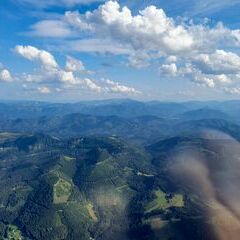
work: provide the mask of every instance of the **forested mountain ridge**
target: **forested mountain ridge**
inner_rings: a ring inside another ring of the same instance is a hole
[[[22,239],[41,240],[50,239],[63,240],[87,239],[104,240],[133,239],[164,240],[174,239],[181,240],[191,240],[193,235],[195,240],[237,239],[239,223],[235,213],[238,213],[238,182],[240,181],[239,150],[240,129],[237,105],[231,113],[227,107],[235,102],[222,103],[216,102],[205,103],[195,102],[177,104],[153,102],[145,103],[126,100],[68,104],[56,104],[30,102],[18,103],[6,103],[0,110],[1,115],[0,128],[0,186],[2,190],[0,194],[0,239]],[[11,106],[4,114],[5,106]],[[114,109],[114,115],[107,115]],[[74,110],[69,106],[74,106]]]
[[[235,118],[239,117],[239,112],[240,108],[239,105],[240,101],[222,101],[224,102],[213,101],[199,102],[195,101],[174,103],[175,102],[162,102],[158,101],[146,102],[142,102],[129,99],[117,99],[113,100],[91,101],[72,103],[55,103],[31,101],[0,101],[0,111],[2,119],[9,119],[24,118],[22,119],[37,117],[44,117],[61,116],[73,113],[79,113],[87,115],[104,116],[113,116],[113,115],[126,118],[147,115],[170,118],[168,117],[174,117],[193,111],[201,110],[205,111],[205,116],[207,116],[207,111],[213,110],[221,114],[225,114]]]
[[[45,135],[29,135],[2,133],[0,136],[1,140],[0,149],[1,166],[0,170],[2,191],[0,195],[1,206],[0,210],[1,236],[6,237],[16,231],[10,227],[17,227],[16,233],[21,232],[22,236],[31,239],[88,239],[92,237],[97,239],[120,238],[128,232],[128,225],[124,219],[128,219],[127,203],[136,195],[139,184],[145,184],[138,173],[142,172],[148,174],[152,173],[153,169],[149,160],[149,156],[142,150],[127,144],[115,137],[101,138],[80,138],[63,141]],[[122,220],[122,226],[117,225]]]
[[[172,239],[190,239],[193,233],[196,239],[217,239],[213,228],[217,222],[209,224],[209,220],[222,217],[214,214],[205,215],[219,204],[216,199],[210,204],[212,200],[206,193],[202,194],[195,190],[200,188],[199,182],[191,181],[186,182],[181,176],[190,177],[195,168],[187,169],[192,164],[191,159],[208,167],[216,177],[225,170],[223,165],[239,167],[236,162],[238,154],[238,145],[229,138],[216,138],[215,133],[205,133],[205,135],[192,137],[177,137],[166,139],[149,146],[145,149],[128,143],[114,136],[104,137],[85,137],[64,140],[41,134],[0,133],[0,176],[1,180],[0,209],[0,234],[2,238],[25,239]],[[219,181],[213,178],[212,183],[226,191]],[[234,150],[231,161],[226,161],[226,156]],[[216,161],[221,161],[221,165],[216,166]],[[225,146],[225,150],[220,152],[221,146]]]
[[[238,139],[240,138],[240,124],[224,119],[212,117],[213,118],[202,118],[191,120],[193,119],[188,120],[186,117],[173,119],[154,117],[156,116],[143,116],[132,118],[124,118],[116,116],[103,116],[85,115],[78,113],[61,116],[49,117],[42,117],[34,119],[14,119],[2,120],[0,123],[0,131],[15,132],[42,133],[47,134],[61,138],[67,138],[72,137],[97,135],[104,136],[115,135],[134,142],[137,143],[147,145],[145,144],[153,143],[158,140],[183,134],[193,135],[204,129],[213,129],[222,131],[234,136]]]
[[[131,100],[110,100],[106,101],[99,101],[59,104],[39,102],[5,102],[0,104],[0,131],[30,133],[39,133],[46,134],[62,138],[96,135],[106,136],[115,135],[130,141],[140,144],[146,145],[162,139],[172,137],[176,135],[186,134],[191,135],[204,129],[216,129],[230,134],[239,139],[239,129],[240,124],[238,114],[239,113],[235,102],[197,102],[175,103],[153,102],[139,102]],[[233,104],[234,110],[230,108]]]

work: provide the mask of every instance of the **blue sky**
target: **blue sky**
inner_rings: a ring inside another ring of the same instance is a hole
[[[119,1],[71,0],[2,0],[0,4],[0,99],[23,99],[57,101],[74,101],[94,99],[117,98],[133,98],[143,100],[163,100],[172,101],[222,99],[238,99],[240,94],[240,23],[239,19],[240,5],[240,0],[201,0],[197,1],[189,0],[157,0],[133,1],[127,0]]]

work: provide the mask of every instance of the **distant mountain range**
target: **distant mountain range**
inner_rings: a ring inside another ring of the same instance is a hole
[[[143,103],[130,100],[111,101],[90,102],[71,104],[54,104],[37,102],[3,103],[0,106],[0,131],[39,133],[44,133],[63,138],[96,135],[102,136],[115,135],[142,144],[147,144],[167,137],[171,137],[181,134],[189,134],[191,135],[204,129],[213,129],[223,131],[239,139],[239,122],[237,118],[238,111],[231,114],[229,110],[224,111],[224,106],[230,104],[230,102],[222,103],[210,102],[202,103],[198,102],[180,103],[163,103],[155,102]],[[214,110],[213,106],[217,107]]]
[[[132,117],[136,117],[146,115],[150,115],[160,117],[176,117],[176,116],[187,112],[201,109],[216,110],[223,112],[233,118],[239,117],[240,101],[234,101],[218,102],[214,101],[204,102],[184,102],[180,103],[151,101],[153,102],[141,102],[128,99],[124,100],[113,100],[95,101],[72,103],[54,103],[40,102],[22,101],[16,102],[13,101],[9,102],[5,101],[0,102],[0,108],[1,118],[26,118],[56,116],[60,116],[73,113],[79,113],[88,115],[105,116],[109,116],[113,115],[127,118]]]

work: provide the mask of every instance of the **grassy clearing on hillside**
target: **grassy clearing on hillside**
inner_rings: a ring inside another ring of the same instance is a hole
[[[19,228],[13,225],[9,225],[7,231],[7,240],[23,240],[23,238],[21,234],[21,231],[18,229]]]
[[[54,186],[54,202],[55,204],[62,203],[66,203],[71,194],[72,188],[72,184],[63,179],[59,179],[57,183]]]
[[[17,138],[17,137],[21,135],[17,133],[2,132],[0,134],[0,143],[3,143],[4,141]]]
[[[89,202],[86,206],[87,209],[90,216],[95,223],[96,221],[97,223],[98,219],[94,211],[94,208],[92,204],[90,203]]]
[[[146,209],[146,212],[151,212],[155,210],[164,210],[170,207],[182,207],[184,206],[184,202],[183,197],[181,194],[176,194],[171,197],[173,198],[166,198],[166,194],[163,191],[159,190],[154,192],[156,193],[155,194],[156,198],[152,201],[148,203],[145,209]]]
[[[71,161],[76,159],[68,156],[64,156],[64,160],[67,161]]]

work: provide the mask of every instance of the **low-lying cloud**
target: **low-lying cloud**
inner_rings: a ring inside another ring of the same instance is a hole
[[[177,184],[186,189],[191,193],[197,195],[202,203],[205,205],[206,213],[206,221],[211,227],[214,235],[214,239],[224,240],[228,239],[235,240],[239,239],[240,227],[240,205],[239,201],[240,195],[239,187],[240,177],[240,153],[239,142],[224,133],[213,131],[206,131],[202,137],[204,138],[203,142],[205,151],[200,147],[194,147],[183,149],[175,156],[171,169],[171,174]]]

